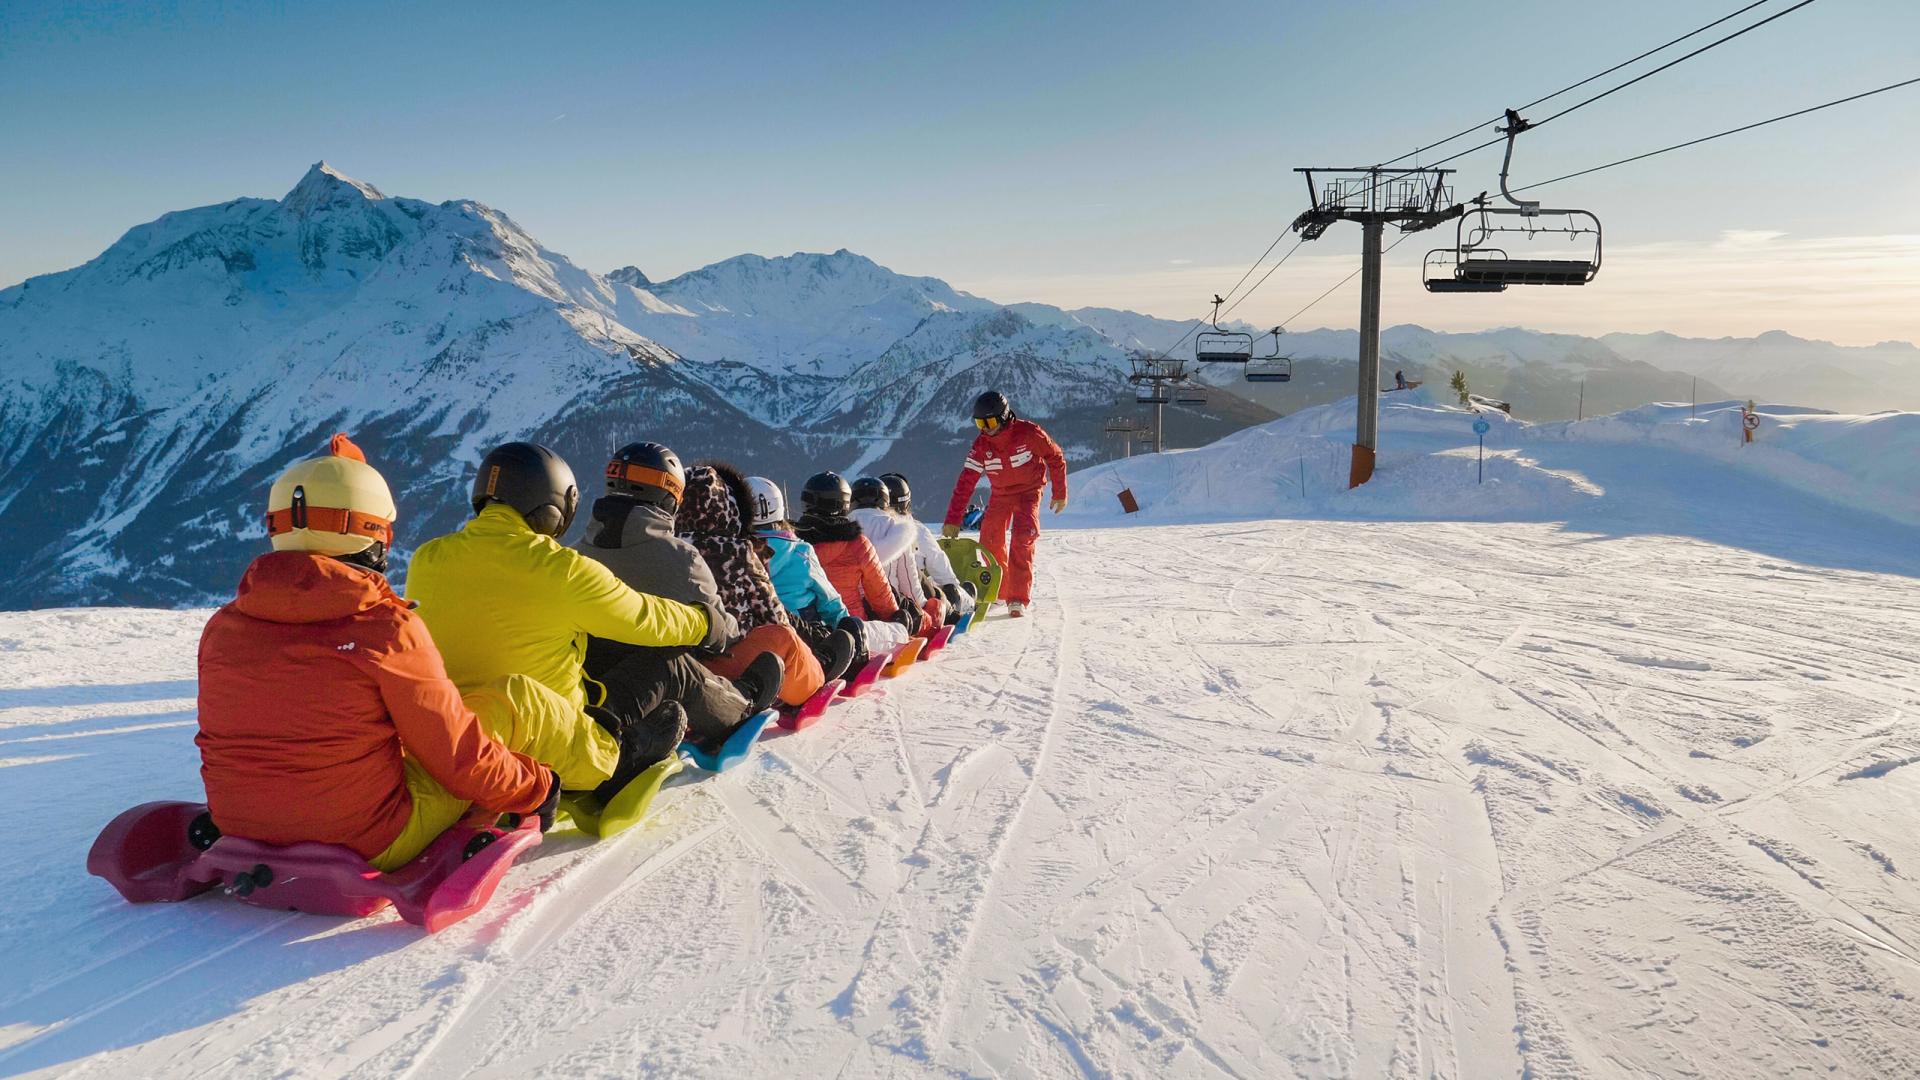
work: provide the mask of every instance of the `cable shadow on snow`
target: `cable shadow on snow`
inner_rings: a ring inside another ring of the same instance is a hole
[[[157,700],[191,698],[197,694],[197,681],[192,679],[116,684],[70,685],[40,687],[0,687],[0,709],[42,706],[81,706],[130,703]]]

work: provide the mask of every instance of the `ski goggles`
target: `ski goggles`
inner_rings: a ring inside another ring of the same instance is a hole
[[[987,417],[985,418],[975,418],[974,422],[978,430],[989,433],[996,431],[1002,426],[1002,420],[997,417]]]

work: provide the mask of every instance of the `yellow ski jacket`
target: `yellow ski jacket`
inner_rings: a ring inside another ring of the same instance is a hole
[[[542,683],[581,710],[586,705],[582,664],[588,635],[640,646],[693,646],[705,639],[708,621],[703,608],[633,591],[600,563],[531,530],[517,511],[495,502],[456,532],[430,540],[416,551],[407,569],[406,597],[414,601],[444,659],[448,676],[465,693],[506,675],[522,674]]]

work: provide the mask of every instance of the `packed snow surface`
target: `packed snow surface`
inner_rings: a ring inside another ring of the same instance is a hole
[[[642,828],[598,845],[557,833],[513,871],[489,910],[432,938],[387,916],[351,921],[258,910],[210,896],[174,906],[129,907],[81,866],[94,831],[135,801],[197,795],[192,658],[204,612],[97,609],[0,614],[0,779],[22,821],[1,853],[0,1074],[124,1076],[1522,1076],[1920,1075],[1920,737],[1920,546],[1911,527],[1825,499],[1790,479],[1660,443],[1495,434],[1503,496],[1482,496],[1450,426],[1467,421],[1430,403],[1387,425],[1377,508],[1330,493],[1293,517],[1057,528],[1049,515],[1033,617],[995,621],[806,732],[767,739],[747,767],[719,777],[682,776]],[[1447,513],[1393,482],[1396,473],[1444,486]],[[1435,427],[1429,451],[1403,457],[1418,421]]]

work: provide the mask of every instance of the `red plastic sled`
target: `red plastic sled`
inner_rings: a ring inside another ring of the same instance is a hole
[[[512,830],[465,822],[438,836],[421,855],[394,873],[381,873],[347,847],[324,843],[268,844],[224,835],[203,852],[196,849],[187,837],[190,823],[207,809],[204,804],[160,800],[133,807],[112,820],[95,840],[87,859],[88,872],[107,880],[131,903],[180,901],[218,887],[231,897],[256,906],[324,915],[365,917],[391,904],[403,919],[433,933],[485,907],[503,876],[521,854],[542,842],[537,820],[529,817]]]
[[[860,696],[868,691],[879,679],[885,670],[907,645],[903,644],[883,652],[872,654],[868,661],[852,679],[848,681],[841,693],[845,697],[852,698]]]
[[[802,730],[816,722],[825,712],[846,684],[844,680],[834,679],[827,682],[804,703],[796,708],[781,708],[777,720],[779,727],[791,731]]]
[[[940,651],[950,642],[956,631],[957,624],[943,626],[927,639],[927,643],[923,648],[920,659],[924,660],[934,655]]]

